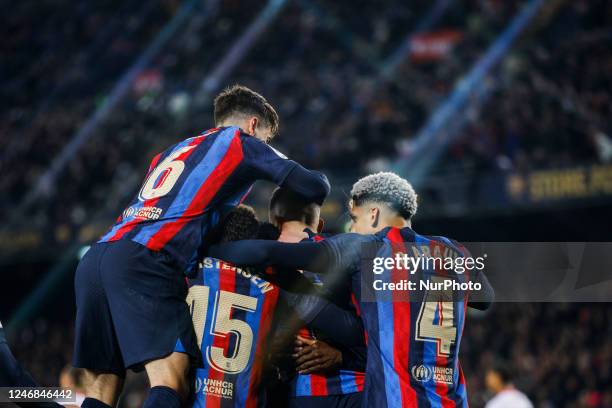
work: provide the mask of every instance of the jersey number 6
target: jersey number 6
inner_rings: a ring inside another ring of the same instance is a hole
[[[139,199],[142,201],[149,200],[161,197],[169,193],[178,180],[185,168],[184,162],[176,159],[180,156],[196,147],[192,144],[178,149],[173,152],[160,163],[155,168],[149,175],[139,193]]]

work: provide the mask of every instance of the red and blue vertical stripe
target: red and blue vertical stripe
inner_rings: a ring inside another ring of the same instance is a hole
[[[221,267],[203,268],[197,279],[190,280],[190,285],[203,285],[209,287],[208,314],[204,327],[201,347],[203,363],[203,367],[198,369],[196,373],[197,380],[201,382],[219,380],[233,383],[233,394],[231,398],[224,398],[217,395],[199,392],[194,403],[194,407],[203,408],[244,408],[259,407],[265,401],[264,390],[261,383],[263,366],[265,361],[267,338],[271,331],[274,311],[277,303],[279,291],[276,287],[262,294],[261,289],[250,280],[237,273],[232,269],[222,267],[223,263],[221,260]],[[253,297],[258,299],[256,310],[252,312],[238,309],[232,309],[231,319],[239,319],[247,323],[252,331],[254,338],[248,364],[244,370],[237,374],[224,373],[209,365],[206,355],[208,346],[222,347],[225,351],[224,355],[230,355],[237,345],[236,336],[230,334],[224,338],[212,335],[213,316],[214,304],[217,293],[221,290]]]
[[[343,395],[363,391],[365,379],[365,372],[350,370],[338,370],[337,372],[333,372],[321,374],[297,374],[292,380],[290,387],[290,395],[297,397],[316,397],[334,395]],[[306,326],[300,330],[299,334],[304,337],[312,339],[316,337]],[[304,271],[305,276],[316,284],[320,284],[321,281],[318,275]],[[309,240],[316,242],[324,240],[322,236],[306,231],[309,235]],[[357,314],[358,306],[352,293],[350,308],[355,308]]]
[[[232,127],[220,129],[213,129],[199,136],[184,140],[156,156],[150,166],[149,173],[164,159],[180,149],[189,146],[194,147],[180,154],[175,160],[185,163],[183,170],[169,193],[158,198],[150,199],[135,198],[115,225],[98,242],[107,242],[127,238],[139,243],[155,251],[164,249],[184,265],[194,265],[197,260],[197,252],[203,236],[211,226],[212,220],[208,215],[213,206],[236,205],[244,197],[246,190],[223,194],[223,198],[232,203],[220,203],[218,199],[225,183],[232,175],[243,160],[243,152],[239,129]],[[154,219],[138,216],[138,210],[150,206],[161,212],[159,219]],[[162,172],[153,185],[158,186],[165,182],[169,172]]]
[[[466,299],[455,300],[453,307],[453,319],[458,331],[456,342],[451,348],[451,356],[439,355],[437,342],[416,340],[416,327],[421,304],[421,300],[410,302],[409,292],[397,291],[389,297],[388,293],[380,294],[376,302],[361,302],[360,307],[368,337],[368,354],[364,403],[368,406],[395,408],[404,407],[436,407],[451,408],[467,406],[467,396],[463,374],[458,359],[459,345],[465,318]],[[430,251],[436,246],[450,246],[457,249],[450,241],[442,238],[434,240],[416,234],[408,228],[402,229],[390,228],[379,238],[384,242],[378,257],[394,257],[397,252],[411,253],[405,245],[429,246]],[[421,365],[432,367],[448,367],[454,369],[453,385],[435,381],[431,378],[424,380],[416,380],[411,373],[412,368]],[[423,271],[423,275],[410,275],[408,271],[391,269],[388,275],[379,275],[394,283],[404,280],[426,279],[439,271]],[[433,324],[440,324],[444,305],[440,301],[436,308]],[[353,288],[359,296],[360,290],[360,279],[353,279]]]

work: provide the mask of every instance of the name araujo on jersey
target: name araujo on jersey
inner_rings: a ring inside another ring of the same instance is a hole
[[[243,277],[250,280],[253,284],[259,288],[262,294],[263,294],[275,288],[271,283],[266,281],[258,275],[249,271],[249,268],[243,269],[232,265],[217,259],[206,257],[200,264],[200,268],[207,269],[230,270]]]

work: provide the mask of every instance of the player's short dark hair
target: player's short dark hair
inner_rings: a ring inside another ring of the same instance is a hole
[[[309,201],[302,196],[286,188],[278,187],[274,191],[270,200],[269,207],[269,216],[270,220],[274,220],[278,219],[282,222],[297,221],[303,222],[308,225],[312,225],[320,213],[320,205],[314,202]]]
[[[509,364],[505,362],[501,361],[495,361],[490,368],[490,370],[498,375],[503,383],[503,384],[507,384],[513,382],[513,371]]]
[[[270,128],[273,135],[277,133],[279,126],[279,118],[277,113],[270,103],[260,94],[242,85],[232,85],[224,90],[215,97],[214,102],[214,120],[216,124],[222,123],[226,119],[235,115],[254,115],[260,118],[262,124]]]
[[[257,236],[259,228],[259,220],[253,208],[245,205],[239,205],[228,213],[222,222],[222,226],[219,239],[221,243],[255,238]]]

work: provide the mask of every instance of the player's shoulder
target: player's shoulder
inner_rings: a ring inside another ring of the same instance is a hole
[[[348,244],[360,244],[366,242],[375,242],[380,240],[377,234],[361,234],[349,232],[347,233],[343,233],[332,235],[327,235],[323,241],[330,242],[340,242]]]
[[[263,141],[257,138],[246,133],[240,128],[235,126],[227,127],[222,129],[240,138],[242,144],[244,145],[261,147],[265,148],[269,145]]]
[[[220,127],[217,127],[209,129],[203,131],[198,134],[188,137],[173,145],[170,147],[187,144],[191,142],[209,137],[213,137],[224,132],[228,128]]]
[[[454,239],[441,236],[436,236],[439,240],[441,242],[447,246],[457,251],[466,257],[470,256],[470,252],[463,244],[458,241]]]
[[[465,256],[469,256],[469,252],[465,246],[458,241],[454,239],[443,236],[433,235],[422,235],[425,239],[439,243],[451,248]]]
[[[271,155],[271,157],[277,156],[282,159],[289,159],[286,155],[274,147],[269,144],[258,138],[245,133],[238,128],[233,128],[238,131],[238,133],[243,149],[246,154],[255,155]]]
[[[465,256],[469,256],[469,250],[457,240],[443,236],[419,234],[409,227],[401,228],[393,228],[389,227],[379,231],[376,235],[376,239],[380,241],[385,241],[398,239],[398,234],[402,241],[407,243],[410,242],[417,244],[431,242],[441,244],[452,249]]]
[[[368,234],[368,235],[353,233],[343,233],[326,237],[326,239],[320,242],[332,248],[332,250],[337,252],[345,258],[352,258],[350,257],[358,258],[362,252],[364,245],[380,242],[379,237],[375,234]]]
[[[376,235],[364,235],[353,233],[343,233],[328,237],[317,244],[324,245],[327,249],[328,253],[339,268],[347,272],[357,272],[363,256],[363,251],[368,249],[363,246],[368,243],[376,242]]]
[[[160,158],[164,158],[178,149],[191,145],[195,145],[197,141],[202,140],[208,137],[214,137],[218,134],[223,131],[224,128],[213,128],[204,131],[196,135],[187,137],[177,142],[172,144],[167,147],[162,151],[155,156],[154,160]]]
[[[231,127],[217,127],[208,129],[203,131],[198,134],[191,136],[187,137],[176,143],[170,146],[167,150],[171,150],[175,147],[183,145],[194,144],[194,142],[207,140],[210,139],[215,139],[219,136],[224,136],[229,137],[240,136],[243,134],[238,127],[233,126]]]
[[[459,243],[455,240],[444,236],[434,235],[419,235],[422,237],[428,240],[440,243],[451,246],[455,246]]]

